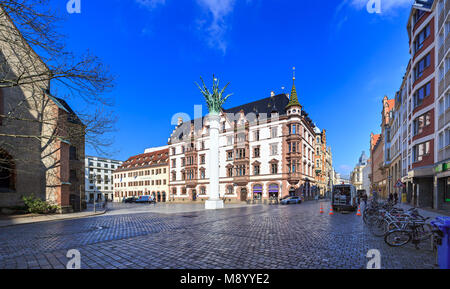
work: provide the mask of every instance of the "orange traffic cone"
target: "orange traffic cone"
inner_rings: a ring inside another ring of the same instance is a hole
[[[323,214],[324,212],[323,205],[321,205],[320,208],[320,214]]]
[[[329,215],[334,215],[333,209],[331,206],[330,209]]]
[[[359,205],[358,210],[356,215],[358,216],[362,216],[360,208],[360,207]]]

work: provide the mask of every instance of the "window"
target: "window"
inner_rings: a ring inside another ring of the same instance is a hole
[[[237,138],[237,142],[240,143],[244,143],[246,141],[246,137],[245,133],[242,133],[238,135]]]
[[[234,168],[230,167],[228,168],[227,169],[227,176],[229,177],[233,177],[233,169]]]
[[[227,190],[226,191],[227,195],[233,195],[234,192],[233,187],[234,186],[227,186]]]
[[[258,147],[254,148],[254,156],[255,158],[259,158],[260,156],[260,149],[261,148]]]
[[[69,156],[70,160],[78,160],[77,152],[77,148],[73,146],[70,146],[69,151]]]
[[[417,145],[413,147],[413,158],[414,162],[418,162],[422,161],[423,157],[429,154],[430,152],[430,141],[423,143]]]
[[[205,164],[205,155],[201,155],[200,158],[200,162],[201,164]]]
[[[444,134],[442,131],[439,135],[438,146],[439,150],[444,148]]]
[[[236,152],[236,159],[243,159],[247,156],[246,155],[245,149],[237,149]]]
[[[423,103],[424,98],[428,97],[431,93],[431,82],[429,82],[417,90],[414,94],[414,108],[418,107],[419,106]]]
[[[255,165],[254,168],[254,175],[260,175],[260,166],[259,165]]]
[[[246,166],[244,165],[240,165],[236,167],[236,176],[245,176],[246,174]]]
[[[450,107],[450,93],[449,93],[445,95],[445,110],[449,109]]]
[[[444,143],[445,147],[449,146],[450,144],[450,129],[446,129],[445,132],[445,136]]]
[[[417,9],[415,14],[414,17],[414,24],[415,24],[422,18],[425,13],[425,11]]]
[[[425,39],[427,39],[430,34],[430,24],[428,24],[418,35],[414,43],[415,52],[416,52],[422,48],[424,43]]]
[[[228,161],[233,160],[233,151],[228,151],[227,154],[227,159]]]
[[[233,136],[228,136],[227,139],[227,143],[228,145],[232,145],[233,143]]]
[[[415,68],[415,80],[416,80],[422,76],[425,69],[429,66],[430,66],[431,61],[431,57],[430,54],[428,54],[418,62]]]
[[[201,170],[200,173],[200,177],[202,180],[206,178],[205,174],[205,170]]]
[[[277,127],[272,127],[271,130],[271,138],[277,138],[278,136],[277,131]]]
[[[276,144],[271,144],[270,147],[271,156],[277,155],[277,151],[278,145]]]
[[[431,122],[430,112],[428,112],[424,114],[415,119],[413,123],[413,134],[416,135],[420,134],[423,132],[423,128],[428,126]]]
[[[271,173],[274,174],[278,174],[278,165],[276,164],[271,164]]]
[[[292,124],[291,127],[291,134],[298,134],[298,128],[296,127],[299,127],[295,124]]]
[[[172,172],[172,181],[176,181],[176,172]]]
[[[445,108],[444,99],[443,97],[439,102],[439,116],[443,115],[444,111],[445,113]]]
[[[255,141],[259,141],[260,139],[260,131],[258,130],[254,132],[254,139]]]

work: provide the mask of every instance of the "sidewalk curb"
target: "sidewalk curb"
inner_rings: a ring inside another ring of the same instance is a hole
[[[34,224],[39,223],[43,223],[57,221],[68,220],[72,220],[86,218],[103,215],[104,214],[108,211],[106,210],[105,210],[102,212],[94,213],[89,215],[79,216],[70,217],[46,220],[36,221],[29,222],[16,224],[12,224],[4,225],[0,224],[0,228],[3,228],[16,226]]]

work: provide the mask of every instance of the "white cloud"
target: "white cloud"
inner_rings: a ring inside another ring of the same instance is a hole
[[[159,5],[164,5],[166,1],[167,0],[136,0],[137,3],[147,8],[152,9],[156,8]]]
[[[201,30],[205,30],[207,34],[207,42],[210,47],[220,49],[225,55],[227,47],[227,43],[225,39],[225,34],[229,29],[229,25],[226,21],[226,17],[230,15],[233,11],[236,1],[237,0],[196,0],[198,4],[206,10],[211,18],[206,20],[204,19],[198,21],[199,27]]]
[[[255,0],[193,0],[206,12],[203,16],[198,18],[196,22],[198,30],[202,33],[209,47],[220,50],[225,54],[227,49],[226,33],[231,29],[230,24],[227,22],[228,18],[234,9],[237,1],[244,1],[248,4],[252,3]],[[166,0],[134,0],[140,5],[150,9],[154,9],[167,3]]]
[[[377,0],[380,1],[381,10],[381,13],[386,13],[391,12],[396,9],[399,8],[404,8],[412,5],[414,1],[415,0]],[[369,0],[350,0],[350,5],[355,8],[358,9],[366,9]],[[348,0],[344,0],[343,2],[348,2]]]

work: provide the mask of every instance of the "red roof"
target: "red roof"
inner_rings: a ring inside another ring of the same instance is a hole
[[[137,155],[131,157],[120,166],[117,170],[132,170],[132,169],[148,167],[153,166],[162,166],[168,164],[169,153],[169,149],[163,149],[165,150],[154,151],[154,152]]]
[[[395,98],[393,99],[387,100],[388,108],[387,112],[391,111],[395,106]]]
[[[381,134],[376,134],[378,135],[373,135],[372,139],[371,140],[371,146],[374,147],[378,142],[380,140]]]

